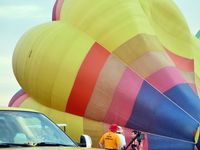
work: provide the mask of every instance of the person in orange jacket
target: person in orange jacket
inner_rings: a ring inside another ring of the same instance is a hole
[[[119,137],[116,132],[117,132],[118,128],[117,124],[112,124],[109,129],[109,131],[102,135],[101,139],[100,137],[99,145],[102,149],[103,148],[110,150],[120,150],[121,148],[121,141]]]

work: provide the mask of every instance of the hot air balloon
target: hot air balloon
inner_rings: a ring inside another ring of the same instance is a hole
[[[76,139],[82,132],[91,135],[95,147],[97,147],[99,138],[108,129],[108,124],[116,123],[122,126],[125,130],[127,140],[130,141],[130,133],[133,128],[145,132],[145,138],[143,141],[143,150],[163,149],[174,150],[182,149],[193,150],[195,143],[199,149],[198,132],[200,118],[199,83],[199,67],[198,63],[199,57],[198,52],[200,45],[196,38],[192,36],[185,20],[181,13],[172,1],[143,0],[139,1],[129,0],[125,1],[121,0],[106,1],[90,0],[57,0],[54,6],[53,13],[52,22],[39,25],[31,29],[23,35],[16,46],[13,57],[13,69],[17,80],[22,88],[10,101],[9,106],[25,107],[37,109],[45,113],[57,122],[67,122],[68,126],[69,134]]]

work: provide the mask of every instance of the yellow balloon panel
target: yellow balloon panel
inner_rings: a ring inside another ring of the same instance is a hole
[[[25,78],[25,74],[23,73],[26,67],[26,63],[23,62],[26,62],[27,58],[29,58],[31,53],[31,46],[32,46],[34,42],[39,42],[40,40],[40,35],[46,30],[48,30],[48,28],[46,28],[46,25],[41,25],[36,28],[34,28],[24,34],[17,44],[15,48],[15,50],[13,56],[13,69],[16,77],[19,83],[20,80],[20,85],[21,85],[25,84],[25,80],[22,80]],[[37,29],[40,28],[40,32],[36,32],[39,30]],[[31,34],[29,33],[32,33],[35,32],[35,35]],[[27,44],[28,43],[30,44]]]
[[[145,13],[147,14],[149,21],[150,21],[153,28],[156,33],[162,44],[170,50],[179,55],[188,58],[193,58],[193,50],[195,50],[194,43],[194,38],[191,33],[185,19],[173,1],[169,0],[168,1],[164,0],[157,0],[141,1],[143,0],[139,1],[141,2],[142,6],[144,6]]]
[[[104,0],[75,0],[77,1],[71,0],[64,0],[61,11],[60,18],[62,20],[69,22],[78,28],[92,36],[95,40],[106,48],[111,52],[125,42],[131,38],[139,33],[146,33],[154,35],[154,32],[150,25],[148,20],[143,10],[140,5],[139,1],[135,0],[116,0],[112,1]]]
[[[65,23],[57,22],[53,22],[40,26],[36,27],[26,34],[24,36],[18,44],[15,50],[16,52],[13,57],[14,67],[14,72],[20,84],[27,93],[35,98],[37,98],[41,103],[63,111],[65,110],[65,106],[76,76],[81,64],[94,42],[91,38],[69,25]]]
[[[198,72],[198,65],[193,65],[195,53],[200,47],[195,44],[195,40],[190,31],[183,15],[173,1],[169,0],[168,1],[164,0],[139,0],[141,1],[133,0],[129,0],[125,1],[121,0],[115,1],[108,1],[104,0],[100,1],[94,0],[85,0],[83,1],[79,0],[75,1],[71,0],[63,0],[59,19],[68,22],[72,24],[95,39],[99,43],[112,52],[129,65],[134,63],[134,61],[149,51],[164,51],[164,47],[166,48],[178,57],[183,57],[184,59],[179,63],[183,67],[185,62],[189,62],[190,67],[189,69],[196,73]],[[136,39],[137,36],[142,37],[139,42],[142,43],[136,45],[133,43],[138,43]],[[155,72],[146,72],[147,76]],[[146,49],[140,49],[143,45],[147,47]],[[155,41],[151,44],[147,44],[152,42],[151,38]],[[188,70],[182,67],[181,69],[188,71]],[[143,68],[140,64],[138,68]],[[155,68],[156,71],[161,68]],[[132,69],[136,69],[132,65]],[[192,85],[195,81],[191,81]]]

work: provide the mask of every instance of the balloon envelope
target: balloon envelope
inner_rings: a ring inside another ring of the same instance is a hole
[[[14,106],[34,108],[49,114],[56,121],[66,121],[80,126],[68,125],[72,136],[78,139],[77,133],[89,133],[95,140],[94,145],[98,147],[98,139],[107,129],[108,124],[116,123],[127,129],[126,136],[130,138],[130,133],[131,129],[143,130],[146,134],[143,149],[173,149],[172,144],[175,149],[192,149],[195,143],[194,140],[195,133],[199,125],[200,117],[199,84],[198,55],[195,55],[200,47],[195,38],[191,34],[183,17],[178,9],[172,1],[159,1],[155,0],[137,1],[129,0],[123,1],[57,0],[54,7],[53,14],[53,22],[48,23],[37,26],[28,31],[19,41],[15,49],[13,57],[13,69],[16,77],[23,90],[20,91],[14,96],[9,105]],[[99,129],[97,133],[92,131],[91,128]],[[80,132],[74,133],[78,128]]]

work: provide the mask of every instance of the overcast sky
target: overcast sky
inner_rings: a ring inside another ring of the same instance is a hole
[[[20,89],[19,85],[14,76],[12,69],[12,58],[13,52],[17,42],[23,34],[25,32],[31,28],[32,27],[40,24],[43,23],[51,21],[53,5],[54,5],[55,0],[0,0],[0,106],[4,106],[8,104],[8,102],[16,92]]]
[[[32,27],[42,23],[51,21],[52,10],[55,0],[0,0],[0,106],[7,106],[8,102],[12,97],[20,88],[14,76],[12,69],[12,56],[15,45],[22,35],[25,32]],[[191,32],[195,35],[200,28],[200,12],[199,14],[200,6],[200,0],[175,0],[178,6],[181,10],[187,21],[190,28]]]

